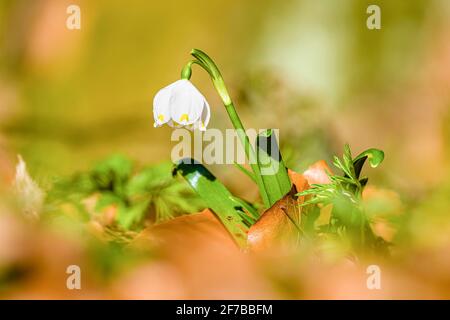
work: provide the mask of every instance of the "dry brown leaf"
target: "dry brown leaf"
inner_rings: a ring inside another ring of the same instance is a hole
[[[176,269],[170,264],[162,262],[147,262],[130,270],[119,277],[114,283],[111,288],[114,299],[132,299],[147,300],[184,299],[188,299],[187,290],[184,286]]]
[[[266,210],[256,223],[252,226],[248,232],[248,248],[254,251],[264,250],[277,245],[285,239],[299,236],[299,228],[301,217],[301,208],[296,204],[304,202],[304,197],[295,198],[294,194],[308,189],[312,183],[329,183],[330,181],[327,172],[332,172],[324,160],[315,163],[306,170],[304,175],[288,169],[288,175],[294,186],[290,193],[273,205],[270,209]]]
[[[81,238],[72,238],[63,232],[50,229],[45,229],[41,226],[28,224],[21,220],[11,221],[3,221],[8,216],[2,216],[0,220],[11,225],[8,229],[14,232],[14,236],[6,234],[7,246],[12,250],[17,251],[13,255],[3,256],[0,262],[1,267],[12,267],[22,270],[17,278],[13,278],[2,294],[2,298],[11,299],[104,299],[109,297],[108,293],[101,286],[95,277],[89,272],[90,268],[89,258],[85,251],[85,244]],[[78,265],[81,270],[81,290],[69,290],[67,286],[68,273],[65,272],[70,265]]]
[[[390,222],[390,218],[402,214],[404,210],[400,197],[397,193],[391,190],[377,188],[372,186],[369,186],[364,189],[362,196],[363,202],[367,212],[371,218],[371,227],[373,232],[378,236],[389,242],[393,240],[397,232],[397,228]],[[374,213],[371,207],[375,205],[376,209]]]
[[[141,248],[151,247],[157,250],[160,262],[172,266],[172,273],[174,277],[171,281],[171,285],[180,289],[186,299],[266,299],[274,296],[265,279],[255,272],[255,266],[250,257],[240,250],[224,227],[209,209],[202,212],[178,217],[163,223],[149,227],[138,235],[131,245]],[[150,283],[142,282],[139,292],[152,291]],[[173,282],[174,278],[181,282],[179,285]]]
[[[283,243],[285,239],[292,239],[292,237],[299,237],[298,226],[300,217],[299,210],[297,203],[297,198],[294,196],[297,191],[294,184],[292,190],[288,194],[278,201],[270,208],[264,212],[255,224],[249,228],[247,242],[250,250],[256,251],[268,249]]]
[[[134,241],[134,245],[141,246],[167,246],[179,248],[194,244],[199,241],[206,241],[216,243],[220,243],[228,247],[236,247],[235,243],[225,228],[209,209],[202,210],[202,212],[178,217],[162,223],[157,224],[147,228],[138,235]]]
[[[331,174],[332,172],[328,165],[327,164],[324,160],[319,160],[309,167],[303,174],[303,175],[306,179],[310,185],[315,184],[324,184],[329,183],[331,182],[327,174],[327,173]]]
[[[307,180],[303,174],[295,172],[295,171],[288,169],[288,174],[291,181],[293,183],[296,188],[297,192],[301,192],[305,190],[309,189],[310,186]]]

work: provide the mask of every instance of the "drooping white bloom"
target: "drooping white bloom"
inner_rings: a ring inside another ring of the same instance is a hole
[[[205,98],[189,80],[185,79],[181,79],[169,85],[162,89],[155,95],[153,103],[154,126],[159,127],[166,123],[173,127],[179,127],[184,126],[190,129],[197,129],[205,131],[210,119],[210,108],[208,103]]]

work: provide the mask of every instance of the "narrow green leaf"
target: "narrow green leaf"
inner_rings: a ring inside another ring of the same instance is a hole
[[[257,220],[259,218],[259,214],[255,207],[254,207],[249,203],[244,200],[241,199],[236,197],[232,197],[233,202],[234,201],[240,206],[248,212],[253,218]]]
[[[236,243],[241,247],[246,247],[246,231],[248,227],[240,213],[240,208],[233,199],[234,197],[223,184],[202,165],[196,162],[192,159],[184,159],[175,167],[175,172],[180,173],[197,193],[204,201],[208,208],[212,210],[232,236]]]
[[[243,211],[238,211],[238,212],[243,220],[244,224],[249,228],[256,222],[256,220],[249,216]]]
[[[252,181],[256,183],[256,179],[253,173],[248,170],[241,165],[235,162],[234,164],[238,169],[249,177]]]
[[[291,184],[288,173],[281,156],[275,135],[272,130],[266,130],[266,131],[258,135],[256,140],[257,150],[257,158],[258,166],[260,167],[262,179],[269,198],[270,206],[271,206],[289,192],[291,188]]]

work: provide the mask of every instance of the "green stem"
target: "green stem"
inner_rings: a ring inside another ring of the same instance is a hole
[[[241,142],[244,147],[244,150],[250,165],[254,174],[255,180],[258,186],[261,197],[266,207],[269,207],[270,203],[263,181],[258,163],[256,161],[256,154],[252,146],[246,133],[242,123],[237,113],[232,100],[228,105],[224,104],[228,114]]]
[[[192,73],[191,68],[192,64],[197,64],[207,71],[211,78],[214,86],[218,93],[224,105],[232,123],[244,148],[245,153],[254,174],[256,182],[258,186],[260,194],[265,206],[268,207],[270,204],[269,198],[262,179],[261,172],[256,160],[256,154],[245,131],[244,127],[237,113],[233,103],[229,95],[222,76],[218,68],[211,58],[205,53],[197,49],[193,49],[190,54],[197,59],[189,62],[183,69],[181,75],[182,79],[190,79]]]

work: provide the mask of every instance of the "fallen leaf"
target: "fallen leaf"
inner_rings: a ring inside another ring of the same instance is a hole
[[[303,175],[306,179],[310,185],[315,184],[326,184],[331,182],[329,176],[327,175],[333,173],[327,164],[324,160],[319,160],[309,167],[303,174]]]
[[[130,270],[118,278],[112,286],[112,290],[114,299],[152,300],[156,299],[161,300],[171,299],[176,300],[184,299],[188,298],[187,291],[176,269],[170,264],[162,262],[147,262]]]
[[[249,249],[255,251],[264,250],[280,244],[286,242],[285,239],[291,239],[299,236],[299,230],[302,208],[297,205],[304,201],[304,197],[298,197],[292,196],[296,193],[309,189],[311,184],[320,183],[329,183],[330,181],[327,173],[331,173],[330,169],[324,160],[320,160],[312,165],[302,174],[296,172],[292,170],[288,170],[288,175],[294,186],[290,193],[273,205],[270,209],[266,210],[256,223],[249,229],[248,234],[247,241]]]
[[[182,216],[173,219],[150,227],[141,232],[130,245],[134,246],[140,249],[153,248],[160,262],[171,266],[175,281],[180,282],[181,288],[188,288],[183,294],[185,298],[192,299],[268,299],[274,297],[273,292],[264,278],[255,271],[256,267],[250,256],[246,254],[239,248],[221,223],[211,210],[207,209],[199,213]],[[152,283],[142,282],[139,292],[151,291]]]
[[[274,204],[272,207],[265,211],[255,224],[250,227],[247,240],[248,246],[250,250],[255,251],[263,250],[271,248],[285,242],[286,238],[290,240],[294,237],[298,237],[299,233],[298,226],[300,218],[300,214],[296,196],[297,191],[294,185],[291,191],[285,196]]]
[[[389,242],[393,240],[397,232],[397,227],[392,221],[396,217],[402,214],[404,210],[400,197],[396,192],[390,190],[377,188],[372,186],[368,186],[364,190],[362,195],[363,203],[366,212],[370,219],[372,231],[378,236]]]
[[[186,238],[190,239],[190,242],[205,241],[221,243],[227,246],[236,247],[235,243],[224,227],[209,209],[206,209],[201,212],[182,216],[172,219],[168,221],[153,225],[140,233],[133,242],[138,246],[157,246],[164,245],[178,247],[187,245]]]
[[[297,191],[297,192],[301,192],[305,190],[309,189],[310,185],[309,185],[308,181],[303,174],[299,173],[296,172],[290,169],[288,169],[288,174],[291,181],[295,186]]]

